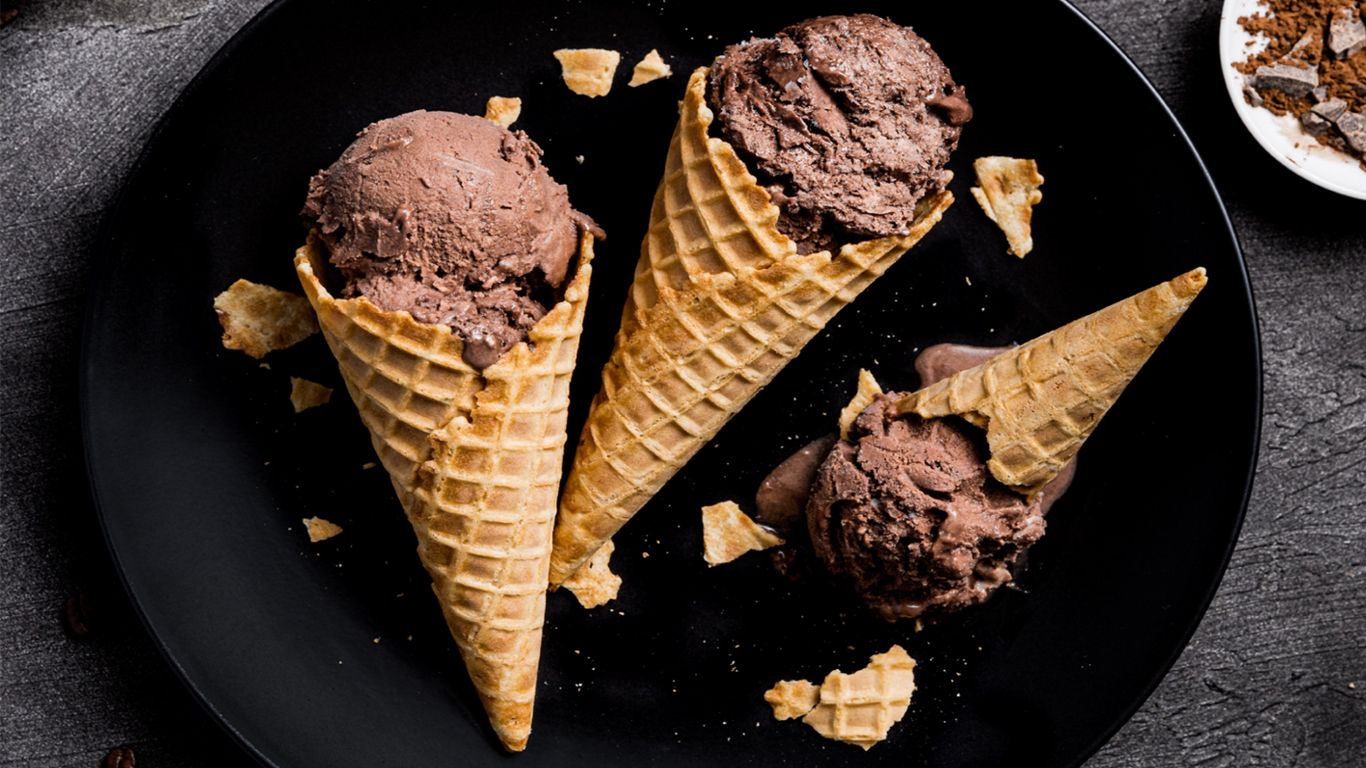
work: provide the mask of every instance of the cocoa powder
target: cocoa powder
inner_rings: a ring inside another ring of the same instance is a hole
[[[1260,34],[1269,41],[1265,50],[1248,56],[1245,61],[1233,64],[1234,69],[1253,77],[1259,67],[1280,63],[1301,68],[1317,68],[1321,91],[1318,97],[1313,94],[1297,97],[1269,88],[1257,88],[1260,104],[1254,100],[1252,93],[1245,91],[1244,97],[1250,104],[1270,110],[1273,114],[1303,117],[1321,100],[1340,99],[1351,113],[1366,111],[1366,47],[1343,59],[1336,59],[1325,45],[1329,26],[1335,17],[1348,18],[1366,17],[1366,4],[1357,0],[1262,0],[1265,11],[1237,19],[1240,26],[1254,36]],[[1317,141],[1361,157],[1338,131],[1329,131]],[[1307,36],[1306,44],[1291,52]]]

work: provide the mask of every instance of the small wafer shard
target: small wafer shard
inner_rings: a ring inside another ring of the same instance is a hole
[[[670,77],[672,73],[669,65],[663,61],[657,50],[652,49],[642,60],[635,65],[632,78],[628,84],[632,88],[663,78]]]
[[[620,54],[614,50],[596,49],[561,49],[553,52],[562,67],[562,76],[568,88],[575,93],[590,97],[606,96],[611,88],[616,69],[620,61]]]
[[[214,307],[224,331],[222,342],[225,348],[242,351],[258,360],[271,351],[287,348],[320,331],[316,316],[306,297],[240,279],[215,298]]]
[[[1006,235],[1010,253],[1022,258],[1032,250],[1033,244],[1031,231],[1032,207],[1043,199],[1039,188],[1044,181],[1034,160],[993,156],[980,158],[973,162],[979,186],[971,188],[971,192],[988,216]]]
[[[818,705],[802,719],[824,737],[858,745],[866,750],[876,743],[885,739],[891,727],[904,716],[915,688],[913,671],[916,663],[899,645],[894,645],[888,652],[872,656],[869,666],[849,676],[837,670],[828,675],[820,688]]]
[[[291,377],[292,389],[290,397],[296,413],[307,409],[325,404],[330,400],[333,390],[315,382],[297,377]]]
[[[712,566],[731,562],[747,552],[762,550],[783,544],[784,540],[769,530],[759,525],[741,511],[734,501],[725,501],[718,504],[702,507],[704,546],[704,560]]]
[[[804,716],[816,706],[819,700],[820,687],[806,680],[797,681],[781,681],[764,694],[764,699],[772,706],[775,720],[789,720]]]
[[[520,98],[495,96],[488,99],[484,119],[491,121],[505,128],[509,128],[520,116],[522,102]]]
[[[841,412],[839,419],[839,431],[841,440],[848,440],[848,434],[849,428],[857,417],[867,406],[871,404],[876,396],[884,392],[870,372],[864,369],[860,369],[856,393],[852,400]]]
[[[308,533],[311,542],[316,543],[333,537],[343,532],[343,529],[339,526],[334,524],[322,518],[316,516],[302,520],[307,529]]]
[[[614,542],[609,539],[595,554],[568,579],[561,585],[570,590],[585,609],[598,607],[616,598],[622,582],[621,578],[610,570],[609,561],[614,549]]]

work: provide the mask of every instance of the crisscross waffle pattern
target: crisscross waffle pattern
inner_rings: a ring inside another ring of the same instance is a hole
[[[706,69],[700,69],[690,79],[677,128],[617,340],[582,435],[560,505],[550,577],[553,586],[567,578],[648,501],[717,431],[781,370],[828,321],[936,224],[953,199],[947,191],[922,201],[910,233],[847,245],[833,258],[829,251],[799,256],[791,240],[776,229],[778,210],[726,142],[706,136],[712,117],[703,97]]]
[[[987,464],[996,479],[1031,498],[1065,466],[1206,284],[1205,269],[1198,268],[1055,330],[981,364],[903,398],[896,407],[897,413],[915,413],[926,419],[957,415],[986,430],[991,457]]]
[[[847,675],[838,671],[831,672],[822,683],[818,705],[802,719],[825,737],[856,744],[866,750],[886,737],[890,727],[904,716],[915,688],[913,671],[916,664],[899,645],[894,645],[888,652],[871,657],[869,666],[855,673]]]
[[[319,279],[327,260],[323,249],[313,234],[295,254],[296,271],[317,315],[328,345],[338,361],[345,384],[369,432],[376,452],[389,474],[406,509],[415,484],[418,467],[430,457],[429,434],[455,417],[469,417],[477,393],[485,387],[482,375],[463,360],[463,341],[445,326],[417,322],[406,312],[383,312],[366,298],[335,299]]]
[[[577,272],[562,300],[531,329],[527,343],[519,343],[481,373],[463,363],[462,343],[447,327],[418,324],[405,313],[379,311],[365,299],[335,300],[316,279],[312,266],[321,256],[313,243],[301,250],[295,264],[341,365],[346,384],[371,429],[377,451],[399,457],[387,465],[418,539],[418,550],[468,670],[496,732],[509,750],[522,750],[530,732],[539,659],[551,541],[562,462],[569,392],[591,275],[592,237],[583,235]],[[421,436],[422,450],[413,434],[431,425]]]

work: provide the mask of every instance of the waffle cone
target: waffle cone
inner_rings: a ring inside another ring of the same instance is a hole
[[[519,343],[481,373],[463,361],[463,341],[445,326],[418,323],[408,313],[383,311],[364,298],[334,299],[319,278],[326,258],[313,236],[296,254],[295,266],[346,383],[418,538],[418,551],[478,694],[501,741],[510,752],[523,750],[530,732],[541,641],[550,550],[564,445],[569,380],[573,371],[591,274],[592,237],[583,235],[577,271],[562,300],[531,329],[527,343]]]
[[[707,135],[713,116],[704,99],[706,68],[695,71],[690,78],[615,345],[583,431],[560,505],[551,564],[551,585],[557,585],[576,571],[823,328],[828,321],[931,229],[954,199],[946,190],[921,202],[909,233],[846,245],[834,256],[828,251],[799,256],[794,243],[776,228],[779,211],[728,143]]]
[[[1000,482],[1031,498],[1064,467],[1207,283],[1205,269],[1198,268],[1039,337],[979,365],[904,397],[896,406],[897,414],[914,413],[926,419],[958,415],[987,431],[990,471]]]

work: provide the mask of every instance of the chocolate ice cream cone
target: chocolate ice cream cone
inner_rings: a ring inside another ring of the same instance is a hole
[[[777,229],[779,211],[728,142],[707,135],[714,116],[705,99],[707,69],[698,69],[690,78],[644,243],[614,349],[584,429],[560,505],[551,564],[552,586],[569,577],[642,506],[824,327],[826,323],[934,226],[954,199],[947,190],[925,198],[918,205],[914,224],[903,234],[846,244],[836,256],[826,251],[799,256],[793,241]]]
[[[990,455],[987,467],[1000,482],[1031,498],[1069,462],[1101,419],[1207,283],[1205,268],[1198,268],[1046,334],[979,365],[904,397],[896,406],[897,414],[914,413],[926,419],[957,415],[986,430]]]
[[[345,381],[417,536],[419,552],[452,633],[496,733],[510,752],[523,750],[530,730],[540,650],[552,529],[562,464],[569,382],[574,366],[591,273],[592,236],[582,235],[577,270],[562,299],[530,331],[527,342],[518,343],[481,372],[464,361],[462,340],[446,326],[416,322],[407,312],[381,311],[366,298],[338,299],[331,295],[320,278],[328,259],[313,235],[296,254],[295,267]]]

